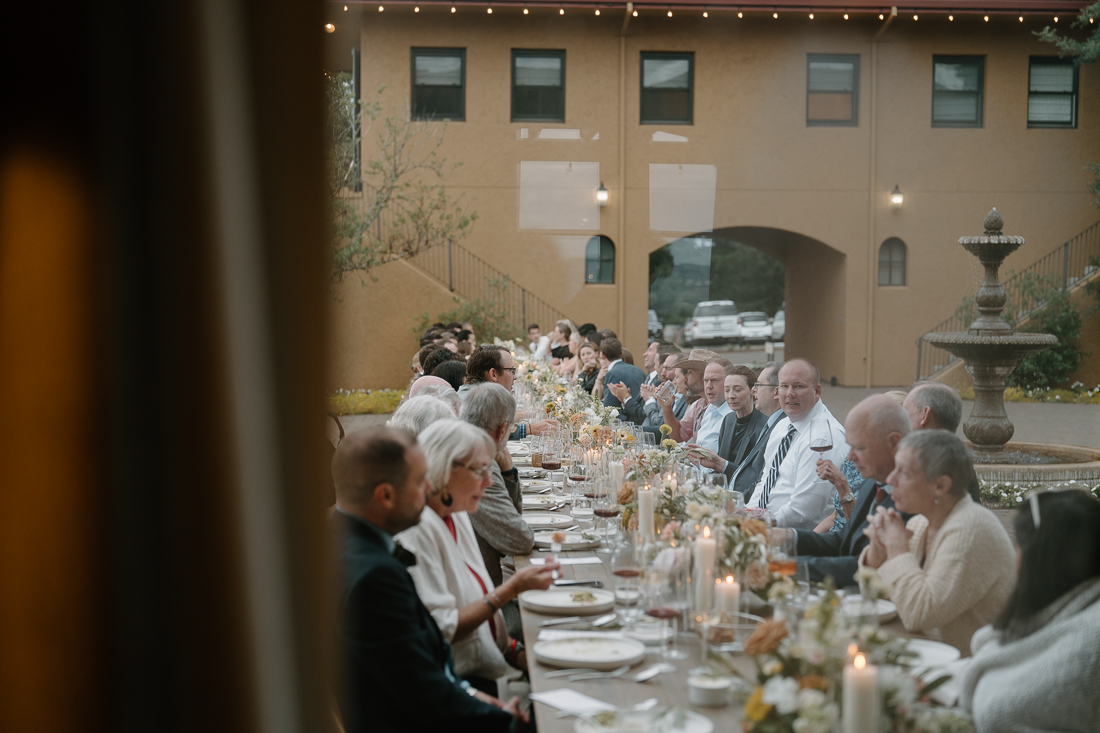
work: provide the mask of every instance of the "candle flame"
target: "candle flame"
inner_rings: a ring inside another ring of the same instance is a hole
[[[716,578],[715,583],[716,581],[716,585],[721,585],[722,581],[720,578]]]
[[[865,668],[866,664],[865,658],[863,654],[856,654],[855,658],[853,663],[856,669],[861,669]]]
[[[709,525],[708,527],[704,527],[703,534],[704,538],[710,538],[711,533]]]
[[[726,577],[726,583],[729,584],[733,584],[735,580],[734,575],[730,575]]]

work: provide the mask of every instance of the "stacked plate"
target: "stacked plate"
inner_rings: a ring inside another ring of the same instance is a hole
[[[539,513],[526,513],[522,515],[522,519],[535,530],[544,529],[560,529],[571,525],[575,522],[570,515],[561,514]]]
[[[592,615],[606,613],[614,608],[615,598],[613,591],[591,587],[575,587],[567,589],[557,588],[546,590],[532,590],[524,592],[519,596],[520,604],[533,612],[550,615]],[[611,668],[622,666],[620,663]]]
[[[644,644],[632,639],[604,637],[597,638],[587,637],[576,637],[547,641],[536,642],[533,648],[534,657],[543,665],[561,668],[582,668],[600,670],[613,670],[625,665],[635,665],[644,658],[646,651]]]
[[[562,497],[557,497],[549,495],[531,494],[522,496],[522,505],[525,510],[544,510],[552,506],[557,506],[563,503]]]
[[[534,532],[534,544],[535,548],[550,549],[555,533],[564,535],[560,546],[563,552],[579,551],[599,547],[601,541],[597,535],[576,531],[569,532]],[[571,521],[573,517],[568,517]]]

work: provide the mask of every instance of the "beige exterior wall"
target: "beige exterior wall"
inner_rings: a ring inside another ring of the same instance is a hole
[[[713,225],[781,259],[787,267],[787,356],[808,356],[841,384],[886,386],[913,381],[917,337],[950,314],[962,297],[975,289],[979,270],[957,243],[959,236],[979,234],[987,210],[996,205],[1006,219],[1006,232],[1028,238],[1003,269],[1021,269],[1095,221],[1083,165],[1100,159],[1100,70],[1093,66],[1081,69],[1077,130],[1027,129],[1026,122],[1028,55],[1051,55],[1031,34],[1041,23],[922,16],[919,23],[899,18],[876,44],[871,40],[882,23],[785,14],[777,21],[757,13],[738,21],[734,13],[678,11],[672,20],[649,12],[631,20],[625,41],[620,39],[622,12],[536,10],[461,8],[453,15],[448,8],[387,6],[384,13],[364,13],[361,39],[363,95],[384,84],[383,105],[404,106],[410,90],[410,47],[466,48],[466,121],[449,123],[445,155],[464,164],[448,188],[472,203],[480,218],[464,245],[575,320],[614,328],[636,354],[645,348],[649,252],[694,231],[660,231],[650,228],[650,164],[716,166]],[[598,211],[599,229],[521,230],[519,168],[522,161],[598,162],[599,177],[610,192],[610,205]],[[514,47],[566,50],[565,124],[510,122],[510,52]],[[694,125],[639,125],[639,52],[694,51]],[[859,125],[854,127],[806,127],[806,53],[840,53],[860,55]],[[983,129],[931,128],[932,54],[985,55]],[[382,327],[405,334],[424,306],[378,309],[384,290],[371,284],[366,295],[346,299],[336,309],[361,308]],[[617,244],[616,285],[584,285],[584,243],[596,233],[608,236]],[[908,244],[907,287],[877,287],[877,247],[894,235]],[[539,140],[542,128],[579,129],[580,140]],[[887,196],[897,183],[906,196],[901,211],[891,210]],[[688,142],[653,142],[656,130],[688,137]],[[348,380],[354,372],[337,353],[335,378]],[[368,315],[338,315],[338,323],[357,323]],[[366,376],[367,383],[333,386],[385,386]],[[620,94],[626,97],[620,124]]]

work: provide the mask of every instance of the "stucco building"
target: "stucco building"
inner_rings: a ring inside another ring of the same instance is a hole
[[[330,69],[350,69],[350,47],[358,48],[363,96],[383,86],[382,106],[449,117],[443,153],[463,164],[447,188],[475,207],[480,219],[463,245],[568,317],[612,327],[637,354],[646,347],[650,252],[681,238],[721,236],[758,248],[782,261],[786,269],[787,356],[808,356],[841,385],[901,385],[913,380],[917,339],[974,291],[980,269],[957,244],[959,236],[979,234],[984,215],[995,205],[1006,220],[1006,232],[1028,238],[1003,269],[1022,269],[1097,221],[1084,164],[1100,160],[1100,68],[1067,66],[1032,34],[1048,24],[1064,28],[1083,3],[1040,0],[989,2],[925,0],[909,7],[850,4],[608,3],[343,3],[331,5]],[[354,276],[336,289],[334,387],[401,386],[407,379],[407,359],[415,350],[413,316],[450,307],[449,289],[405,262],[384,267],[365,289]],[[588,262],[592,237],[602,237],[603,261]],[[890,201],[896,186],[904,198],[899,208]],[[607,189],[606,207],[596,201],[600,185]]]

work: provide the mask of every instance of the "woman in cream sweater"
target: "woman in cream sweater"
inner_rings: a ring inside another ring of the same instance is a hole
[[[1015,551],[1007,532],[993,513],[971,500],[966,491],[973,470],[970,455],[959,437],[940,429],[912,432],[900,442],[895,458],[895,469],[888,478],[897,511],[879,509],[866,531],[871,541],[860,557],[860,564],[876,568],[890,590],[900,618],[908,630],[936,634],[969,656],[971,636],[979,628],[996,619],[1014,587]],[[899,512],[915,515],[906,525]]]

